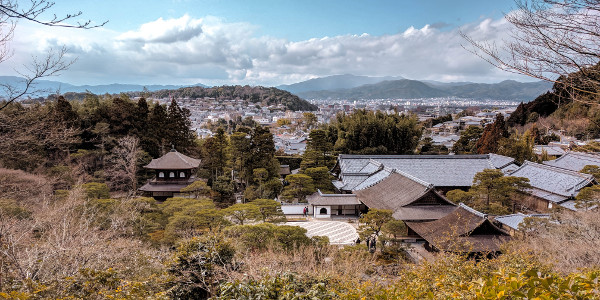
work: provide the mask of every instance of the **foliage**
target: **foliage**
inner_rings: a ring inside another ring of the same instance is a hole
[[[334,292],[330,290],[330,286],[325,282],[320,282],[307,276],[299,276],[292,273],[287,273],[271,277],[265,277],[258,280],[238,281],[224,283],[219,288],[219,298],[222,299],[309,299],[336,299],[338,298]]]
[[[467,192],[460,190],[453,190],[448,192],[446,196],[449,200],[455,203],[463,203],[475,209],[484,213],[502,215],[514,212],[518,203],[517,199],[526,188],[530,187],[528,179],[523,177],[505,176],[500,170],[492,169],[485,169],[474,176],[473,186]]]
[[[467,203],[467,205],[473,205],[472,207],[485,213],[498,214],[504,214],[514,210],[515,203],[514,200],[518,193],[529,187],[529,179],[523,177],[505,176],[500,170],[492,169],[486,169],[481,172],[477,173],[474,177],[472,190],[476,196],[473,203]]]
[[[82,187],[84,190],[88,198],[92,199],[109,198],[110,198],[109,189],[107,185],[103,183],[90,182],[90,183],[83,184]]]
[[[301,168],[304,169],[318,167],[323,167],[332,168],[335,163],[335,158],[333,154],[333,148],[332,137],[329,136],[328,131],[321,129],[314,129],[309,134],[306,150],[302,157]]]
[[[596,180],[596,181],[600,181],[600,166],[592,165],[587,165],[581,170],[579,171],[582,173],[589,174],[593,175]]]
[[[534,137],[528,132],[522,135],[515,132],[510,137],[501,139],[498,144],[498,148],[496,153],[502,155],[514,158],[517,162],[521,164],[525,161],[536,161],[537,157],[533,150],[534,144]]]
[[[500,139],[508,137],[508,134],[504,120],[504,118],[500,113],[496,117],[495,121],[491,124],[486,125],[480,139],[476,142],[475,146],[477,149],[477,153],[481,154],[494,153],[498,151],[499,143]]]
[[[310,176],[303,174],[292,174],[286,176],[285,180],[289,185],[285,186],[282,192],[281,197],[286,200],[289,201],[296,199],[300,202],[305,202],[306,196],[311,194],[316,191],[313,180]]]
[[[229,243],[218,236],[209,236],[211,237],[193,238],[187,241],[182,242],[178,247],[177,251],[173,256],[172,262],[168,266],[168,271],[173,277],[168,293],[172,298],[179,299],[204,299],[213,294],[220,281],[226,274],[226,270],[233,268],[235,250]]]
[[[424,137],[419,143],[418,149],[417,150],[420,155],[447,155],[448,153],[448,149],[446,146],[442,145],[434,145],[433,143],[433,139],[430,137]]]
[[[225,169],[228,165],[229,160],[231,155],[230,151],[231,151],[229,139],[224,130],[219,127],[216,132],[215,136],[207,138],[203,141],[201,149],[202,157],[202,163],[203,167],[209,170],[211,175],[210,176],[211,181],[215,181],[220,176],[224,175]]]
[[[410,115],[386,114],[380,111],[375,112],[364,110],[357,110],[350,115],[338,114],[327,129],[334,145],[335,150],[342,153],[361,154],[412,154],[417,146],[422,134],[422,129],[417,120],[416,116]]]
[[[250,203],[258,207],[260,212],[261,217],[263,222],[272,222],[274,223],[279,222],[283,222],[286,220],[282,210],[281,209],[281,204],[275,200],[269,199],[257,199],[250,202]]]
[[[201,180],[197,180],[185,187],[180,190],[183,193],[190,193],[194,194],[195,198],[199,198],[201,196],[207,196],[209,195],[211,190],[205,182]]]
[[[333,176],[329,173],[329,169],[326,167],[316,167],[314,168],[308,168],[303,171],[304,174],[312,178],[315,188],[321,190],[321,192],[325,193],[334,192],[334,187],[332,183]]]
[[[594,208],[598,208],[600,204],[600,185],[595,185],[583,188],[576,197],[575,207],[579,209],[588,210]]]
[[[477,149],[476,145],[478,140],[482,137],[483,129],[476,126],[469,126],[466,130],[462,132],[459,139],[455,143],[452,149],[453,152],[457,154],[472,154],[476,153]]]
[[[256,205],[252,203],[238,203],[224,209],[225,214],[231,218],[235,222],[242,225],[247,221],[253,221],[261,218],[261,213],[260,208]]]
[[[407,229],[406,224],[402,221],[393,219],[383,224],[382,231],[386,234],[392,235],[395,239],[400,235],[404,235],[407,233]]]
[[[161,98],[173,97],[178,98],[200,98],[209,97],[217,100],[238,99],[246,100],[253,103],[259,103],[263,106],[282,104],[286,110],[297,111],[316,111],[317,107],[302,99],[286,91],[271,87],[254,86],[236,86],[219,86],[203,88],[199,86],[187,87],[174,90],[163,90],[152,93],[154,97]]]
[[[377,209],[370,209],[367,213],[361,216],[360,220],[359,233],[360,237],[364,240],[368,237],[372,235],[378,237],[384,225],[389,222],[393,220],[391,210]]]
[[[269,223],[260,223],[262,224],[250,225],[238,225],[229,227],[225,229],[225,234],[230,237],[235,239],[241,242],[244,248],[255,250],[265,249],[268,247],[273,246],[287,251],[311,244],[311,239],[306,236],[306,229],[296,226],[280,225],[276,225]]]

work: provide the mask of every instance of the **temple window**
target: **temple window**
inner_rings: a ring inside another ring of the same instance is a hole
[[[185,178],[186,177],[184,172],[180,172],[180,176],[181,178]]]
[[[160,178],[164,178],[165,177],[164,172],[159,172],[158,177]]]
[[[175,177],[175,173],[174,172],[170,172],[169,175],[170,178],[174,178]]]

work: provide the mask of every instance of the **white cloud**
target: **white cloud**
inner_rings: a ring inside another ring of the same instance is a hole
[[[458,34],[458,29],[447,31],[440,30],[438,26],[411,27],[396,34],[377,36],[367,34],[312,38],[308,40],[293,42],[269,36],[255,36],[256,27],[247,23],[228,23],[217,17],[195,18],[186,15],[175,19],[160,19],[141,25],[138,29],[125,32],[117,32],[106,29],[81,30],[41,27],[25,24],[19,24],[12,46],[15,50],[15,57],[1,66],[3,70],[8,66],[16,66],[28,60],[31,54],[42,53],[51,47],[66,45],[79,60],[59,79],[75,83],[96,84],[117,82],[150,84],[155,83],[255,84],[270,85],[296,82],[319,76],[350,73],[359,75],[382,76],[403,76],[408,78],[442,80],[499,81],[514,76],[495,69],[461,47],[465,42]],[[503,20],[485,20],[464,26],[460,29],[477,40],[500,41],[507,33],[508,24]]]

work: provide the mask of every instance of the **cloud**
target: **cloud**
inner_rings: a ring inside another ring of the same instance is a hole
[[[15,57],[2,65],[17,65],[27,61],[31,53],[42,53],[48,49],[63,45],[69,47],[72,57],[78,57],[78,61],[59,79],[75,83],[95,84],[116,82],[149,84],[156,83],[254,84],[273,85],[295,82],[321,76],[346,73],[375,76],[403,76],[407,78],[442,80],[497,81],[516,77],[495,69],[460,46],[466,42],[459,36],[457,28],[440,30],[445,24],[426,25],[421,28],[410,27],[395,34],[378,36],[367,34],[318,37],[302,41],[294,41],[268,36],[256,36],[257,27],[248,23],[232,23],[216,17],[195,18],[185,15],[179,18],[157,20],[143,24],[134,30],[119,32],[106,29],[80,30],[42,27],[26,24],[18,26],[12,46],[15,51]],[[500,41],[507,35],[508,24],[503,20],[486,19],[479,22],[462,26],[460,30],[477,40]]]

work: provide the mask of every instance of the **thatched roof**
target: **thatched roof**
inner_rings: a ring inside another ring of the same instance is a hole
[[[161,157],[152,160],[145,168],[151,169],[170,170],[179,170],[192,169],[197,168],[200,164],[201,160],[190,157],[178,152],[174,149],[169,152]]]
[[[499,252],[501,244],[511,238],[508,234],[497,227],[483,214],[461,203],[455,210],[439,220],[428,222],[406,222],[406,225],[424,239],[432,246],[438,250],[456,252]]]
[[[370,208],[385,209],[392,210],[394,218],[401,220],[437,220],[453,210],[454,204],[435,191],[433,185],[427,183],[410,175],[400,171],[392,170],[388,176],[382,178],[377,182],[373,182],[359,190],[354,191],[360,201]]]

